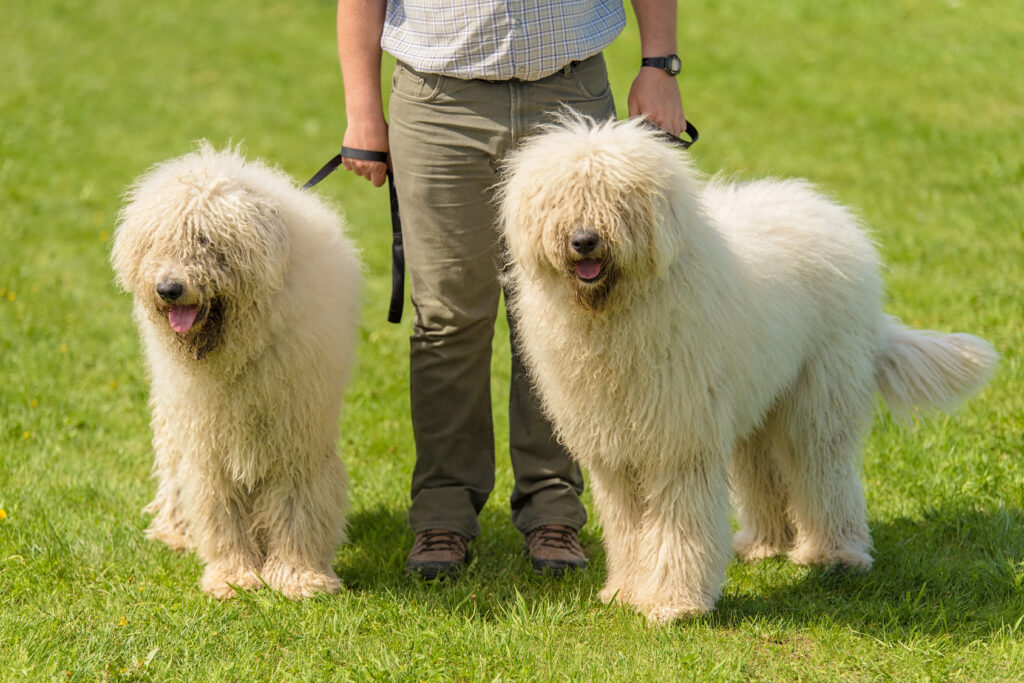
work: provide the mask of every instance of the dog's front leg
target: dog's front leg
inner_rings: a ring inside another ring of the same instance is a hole
[[[651,622],[668,623],[680,617],[707,612],[714,607],[725,579],[725,569],[731,557],[728,490],[724,457],[691,457],[673,464],[667,471],[648,472],[645,490],[646,503],[643,515],[636,580],[629,601],[640,609]]]
[[[193,548],[195,544],[189,532],[182,508],[181,497],[183,458],[174,430],[169,426],[171,421],[166,418],[162,404],[156,403],[153,410],[152,426],[154,433],[153,443],[155,455],[153,473],[158,483],[157,492],[153,501],[144,508],[143,512],[155,514],[145,533],[147,538],[160,541],[177,550],[185,550]]]
[[[631,586],[636,582],[633,576],[638,563],[639,553],[638,543],[641,530],[640,524],[642,511],[639,484],[633,472],[626,468],[610,468],[599,466],[589,467],[591,484],[596,510],[601,523],[603,540],[606,556],[607,578],[599,596],[605,604],[616,599],[623,602],[628,601]]]
[[[157,463],[154,469],[158,480],[158,486],[155,498],[144,508],[143,512],[155,514],[145,533],[147,538],[160,541],[176,550],[189,550],[195,546],[184,517],[181,502],[180,484],[176,464],[180,457],[173,454],[169,455],[157,455]],[[173,459],[174,466],[168,466],[167,461]]]
[[[189,519],[194,522],[190,527],[200,558],[207,564],[199,584],[203,591],[219,599],[227,599],[236,596],[234,587],[248,590],[260,588],[263,584],[258,575],[262,558],[251,531],[251,520],[242,500],[231,482],[218,474],[195,475],[188,479],[183,499],[189,502]]]
[[[345,513],[347,508],[347,476],[342,462],[336,454],[332,442],[315,471],[289,472],[268,483],[256,501],[255,510],[257,525],[266,532],[267,556],[261,575],[268,585],[291,599],[308,597],[320,592],[335,593],[342,586],[331,565],[337,548],[344,540]]]

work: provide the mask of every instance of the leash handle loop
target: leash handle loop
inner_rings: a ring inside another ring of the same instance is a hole
[[[388,159],[388,153],[379,151],[358,149],[342,146],[339,156],[343,158],[347,158],[365,161],[387,163]]]
[[[686,122],[685,133],[689,138],[688,140],[663,131],[663,133],[670,143],[682,149],[687,149],[697,141],[699,137],[699,132],[695,126],[688,120]]]

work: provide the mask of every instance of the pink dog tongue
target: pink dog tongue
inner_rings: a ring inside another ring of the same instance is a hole
[[[593,259],[587,259],[576,263],[576,271],[579,278],[586,280],[591,280],[597,277],[601,271],[601,261]]]
[[[175,332],[180,333],[188,332],[192,326],[198,313],[199,309],[198,305],[190,306],[173,306],[169,309],[168,316],[170,325]]]

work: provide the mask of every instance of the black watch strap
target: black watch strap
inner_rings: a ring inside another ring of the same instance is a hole
[[[677,55],[673,54],[661,57],[650,57],[642,58],[641,63],[641,67],[652,67],[661,69],[673,76],[678,75],[681,70],[681,60]]]

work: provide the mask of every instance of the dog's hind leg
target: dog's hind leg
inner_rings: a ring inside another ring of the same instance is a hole
[[[347,478],[343,463],[336,454],[332,444],[318,471],[304,473],[288,472],[268,484],[256,502],[256,525],[266,534],[267,556],[261,575],[268,585],[291,599],[308,597],[320,592],[337,593],[341,584],[331,565],[338,547],[345,539],[345,514],[347,507]]]
[[[855,349],[836,350],[832,364],[825,362],[809,363],[790,397],[780,406],[779,415],[791,447],[792,460],[784,468],[789,475],[791,509],[797,529],[797,536],[788,557],[797,564],[837,565],[866,571],[872,566],[871,542],[859,465],[862,432],[871,412],[873,397],[870,381],[858,381],[862,377],[871,377],[870,363],[860,362]]]
[[[788,513],[789,496],[781,464],[782,456],[776,450],[788,448],[786,440],[777,433],[777,422],[773,414],[759,430],[738,445],[729,465],[730,478],[741,523],[741,530],[733,536],[733,548],[742,561],[754,561],[786,553],[792,545],[794,532]]]
[[[670,622],[680,617],[708,612],[714,607],[725,580],[726,566],[731,558],[727,476],[724,455],[718,457],[682,456],[668,471],[648,472],[644,493],[645,502],[634,583],[629,588],[629,602],[637,607],[653,622]]]
[[[603,543],[606,555],[607,577],[599,598],[606,603],[616,599],[627,602],[629,596],[629,588],[635,581],[633,576],[640,556],[638,546],[642,508],[639,486],[634,473],[624,469],[613,470],[603,467],[591,466],[590,471],[590,481],[596,510],[602,526]]]

